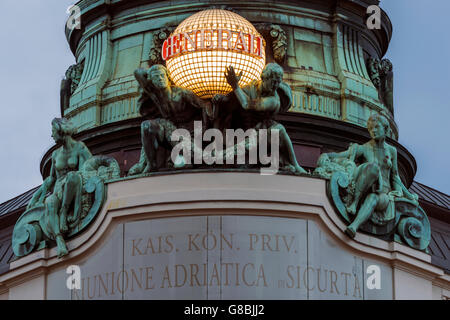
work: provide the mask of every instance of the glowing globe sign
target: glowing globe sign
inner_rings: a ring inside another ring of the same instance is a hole
[[[178,86],[190,89],[201,98],[210,98],[217,94],[226,94],[232,91],[225,78],[224,73],[227,66],[233,66],[237,75],[242,74],[239,85],[244,86],[254,80],[260,79],[261,73],[265,65],[265,42],[263,38],[251,23],[239,15],[229,11],[220,9],[208,9],[195,14],[184,20],[175,30],[163,44],[162,55],[174,83]]]

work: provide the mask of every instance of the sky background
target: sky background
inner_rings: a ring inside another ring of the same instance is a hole
[[[0,204],[42,183],[39,167],[42,156],[53,144],[51,137],[51,119],[60,116],[59,98],[60,82],[69,66],[75,62],[64,35],[64,27],[68,17],[66,10],[75,0],[0,0],[0,152]],[[399,128],[399,142],[415,156],[418,168],[415,180],[446,193],[450,193],[450,61],[450,20],[448,16],[450,9],[450,0],[382,0],[380,6],[388,13],[393,25],[393,36],[386,57],[392,61],[394,68],[394,98],[395,118]]]

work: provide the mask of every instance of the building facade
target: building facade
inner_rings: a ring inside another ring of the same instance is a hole
[[[101,166],[109,167],[112,173],[101,176],[103,182],[92,190],[91,208],[98,204],[97,212],[89,211],[86,220],[65,238],[68,254],[63,256],[52,239],[39,241],[33,249],[26,247],[33,237],[45,239],[43,223],[34,221],[25,241],[14,229],[24,219],[40,189],[36,188],[0,205],[1,233],[0,297],[7,299],[359,299],[447,299],[449,295],[449,196],[413,181],[416,169],[414,156],[397,141],[398,129],[394,119],[392,80],[392,64],[384,58],[392,33],[392,25],[387,15],[380,10],[380,28],[369,29],[367,7],[378,4],[377,0],[257,1],[247,2],[225,1],[125,1],[81,0],[76,4],[80,10],[80,28],[66,28],[66,36],[78,64],[69,68],[61,86],[61,115],[76,127],[75,140],[83,142],[94,156],[105,156],[115,160],[114,165],[102,158],[95,175]],[[289,110],[277,114],[274,119],[286,128],[298,162],[309,174],[294,175],[282,171],[276,175],[261,175],[258,169],[202,165],[182,170],[171,169],[131,176],[132,167],[140,161],[142,142],[141,124],[145,119],[140,112],[143,87],[136,81],[135,70],[166,63],[163,58],[164,43],[184,20],[206,10],[225,11],[245,18],[265,40],[265,63],[276,63],[283,68],[283,81],[290,87],[292,94]],[[387,120],[386,142],[396,149],[399,182],[419,197],[418,203],[426,214],[422,228],[407,227],[413,238],[420,240],[427,227],[432,231],[424,247],[416,247],[397,234],[403,225],[397,220],[389,232],[368,232],[366,227],[353,238],[346,234],[348,222],[344,219],[331,189],[332,180],[315,173],[320,154],[343,151],[353,144],[362,145],[374,137],[368,133],[368,119],[377,114]],[[52,176],[52,164],[61,144],[55,144],[43,157],[40,166],[44,180]],[[68,286],[67,279],[78,272],[66,273],[69,266],[79,266],[79,285]]]

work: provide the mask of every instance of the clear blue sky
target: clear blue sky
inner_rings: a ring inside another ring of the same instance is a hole
[[[399,128],[399,142],[407,148],[415,157],[418,168],[415,180],[446,193],[450,195],[450,72],[450,20],[448,16],[450,9],[450,0],[382,0],[380,5],[388,14],[393,25],[393,35],[386,57],[392,61],[394,66],[394,98],[395,118]]]
[[[67,18],[66,9],[74,0],[0,0],[0,90],[2,115],[0,119],[0,149],[2,153],[0,160],[0,203],[26,191],[42,182],[39,170],[40,159],[52,144],[50,121],[59,115],[59,85],[67,67],[75,62],[64,35],[64,26]],[[395,115],[400,131],[400,141],[416,158],[418,165],[416,180],[446,193],[450,193],[449,141],[450,135],[450,37],[448,33],[450,29],[450,0],[383,0],[380,5],[389,15],[394,27],[394,35],[386,57],[393,61],[395,82],[394,91]]]

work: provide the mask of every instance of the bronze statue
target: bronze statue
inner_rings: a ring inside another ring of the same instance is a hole
[[[202,120],[211,114],[209,105],[197,96],[190,90],[175,86],[171,84],[169,75],[167,70],[163,65],[157,64],[147,70],[139,69],[135,71],[135,76],[139,84],[142,91],[138,103],[141,115],[149,119],[142,122],[141,127],[141,131],[142,147],[140,161],[130,169],[129,175],[151,172],[157,170],[157,156],[158,148],[161,146],[171,149],[177,142],[171,140],[171,136],[174,130],[181,128],[186,129],[190,132],[193,132],[194,126],[194,120]]]
[[[398,173],[396,148],[386,143],[386,137],[390,125],[384,116],[376,114],[368,118],[367,127],[372,139],[363,145],[353,144],[345,152],[322,154],[319,160],[319,166],[314,172],[328,179],[335,171],[343,172],[350,181],[349,194],[346,200],[346,211],[355,218],[347,228],[346,233],[353,238],[361,225],[371,218],[374,223],[381,225],[395,218],[394,200],[398,198],[405,198],[418,205],[417,195],[410,193],[402,183]],[[358,162],[358,166],[351,164]]]
[[[234,113],[233,118],[239,118],[241,121],[240,126],[245,128],[268,129],[269,134],[271,129],[279,130],[280,144],[280,161],[284,169],[297,174],[306,172],[297,162],[292,143],[283,125],[274,120],[274,116],[280,112],[288,110],[292,103],[292,93],[290,87],[283,81],[283,70],[277,63],[270,63],[263,69],[260,81],[255,81],[242,88],[238,85],[241,75],[237,76],[232,66],[226,69],[225,76],[227,81],[232,88],[235,97],[240,108],[229,108],[226,112],[230,114]],[[233,97],[218,95],[213,98],[213,104],[217,105],[232,101]],[[225,123],[225,127],[234,119],[229,119],[229,123]],[[226,118],[219,115],[219,119]]]
[[[103,179],[118,178],[121,170],[115,159],[104,156],[93,156],[84,143],[76,140],[72,137],[75,132],[75,128],[66,118],[55,118],[52,122],[52,136],[59,148],[52,153],[50,174],[33,196],[28,205],[26,210],[15,224],[13,235],[13,248],[16,256],[22,256],[29,253],[40,245],[42,240],[56,241],[57,249],[57,256],[61,257],[68,254],[65,238],[78,232],[85,227],[95,216],[101,207],[104,195]],[[89,195],[94,192],[94,196]]]
[[[68,222],[72,223],[80,219],[81,213],[82,177],[79,171],[83,165],[85,161],[93,156],[83,142],[78,142],[72,138],[75,128],[65,119],[55,118],[52,122],[52,136],[56,143],[62,146],[52,153],[52,163],[50,175],[46,180],[39,191],[30,202],[28,209],[41,202],[48,191],[52,190],[52,194],[45,199],[45,211],[43,219],[46,230],[56,241],[58,249],[58,256],[62,256],[68,253],[68,251],[63,236],[68,230]],[[68,216],[69,208],[72,204],[74,208],[73,214]]]

